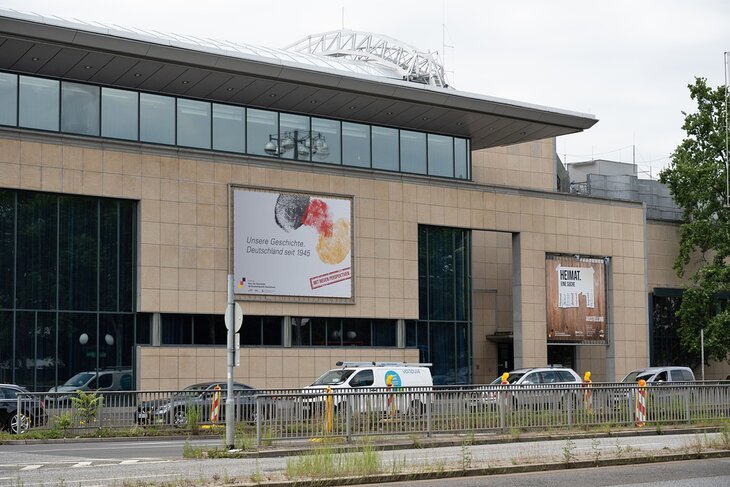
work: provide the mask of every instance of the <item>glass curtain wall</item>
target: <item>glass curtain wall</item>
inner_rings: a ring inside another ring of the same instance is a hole
[[[419,226],[419,321],[406,323],[406,346],[418,346],[421,353],[421,360],[432,363],[433,383],[438,385],[471,383],[471,330],[472,326],[471,307],[471,247],[469,230],[440,227]]]
[[[44,390],[64,382],[78,372],[112,368],[131,368],[135,330],[136,202],[129,201],[0,189],[0,382],[11,382],[36,390]]]

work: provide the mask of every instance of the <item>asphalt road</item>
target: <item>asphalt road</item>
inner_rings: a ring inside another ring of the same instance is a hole
[[[189,460],[182,458],[185,441],[145,440],[77,442],[30,445],[0,445],[0,486],[112,485],[173,482],[220,483],[227,481],[250,482],[252,478],[283,480],[288,459],[283,457],[252,459],[223,459]],[[679,453],[706,451],[711,442],[719,440],[719,434],[696,435],[690,434],[634,437],[520,442],[515,443],[385,451],[379,453],[382,470],[386,472],[415,470],[436,472],[455,468],[507,466],[549,462],[564,463],[567,455],[570,461],[612,458],[635,458],[672,452]],[[692,483],[693,487],[700,485],[730,485],[730,462],[727,458],[709,461],[715,475],[703,470],[707,484]],[[659,482],[668,464],[660,463],[639,467],[657,473],[647,478]],[[195,439],[188,443],[192,446],[216,447],[222,445],[222,439]],[[620,483],[641,485],[646,483],[626,478]],[[697,460],[680,463],[680,465],[694,465]],[[600,469],[587,469],[580,472],[594,472]],[[608,483],[597,483],[594,485],[619,485]],[[461,485],[492,485],[465,483]],[[447,482],[451,485],[457,480],[452,479]],[[584,481],[582,487],[592,484]],[[717,484],[711,483],[718,479],[722,481]],[[686,485],[682,484],[656,484],[661,485]]]

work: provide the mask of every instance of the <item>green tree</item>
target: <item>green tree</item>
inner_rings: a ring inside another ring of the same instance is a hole
[[[683,127],[686,137],[673,153],[670,165],[660,173],[660,180],[669,187],[675,201],[683,211],[680,235],[680,248],[674,267],[680,277],[691,269],[690,284],[684,293],[678,315],[680,319],[679,336],[683,348],[690,352],[700,353],[700,330],[704,329],[706,358],[721,361],[727,359],[730,348],[730,309],[727,304],[730,292],[730,209],[726,205],[726,168],[725,139],[727,131],[725,116],[726,90],[724,86],[712,89],[704,78],[696,78],[695,83],[689,85],[690,95],[697,105],[696,111],[685,114]]]

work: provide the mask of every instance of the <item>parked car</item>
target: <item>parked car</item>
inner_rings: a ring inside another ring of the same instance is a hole
[[[510,403],[517,406],[532,405],[543,403],[555,403],[564,404],[567,390],[575,391],[575,387],[583,383],[581,377],[571,368],[559,366],[519,368],[508,373],[507,384],[509,388],[511,398]],[[479,404],[496,404],[500,393],[505,391],[505,386],[501,384],[502,380],[501,375],[486,386],[477,387],[477,393],[472,399],[472,405]],[[555,388],[562,388],[566,390],[556,392]]]
[[[657,367],[642,368],[634,370],[627,374],[622,380],[623,383],[633,383],[643,379],[648,383],[681,382],[695,382],[695,377],[693,372],[689,367],[679,366],[661,366]]]
[[[183,427],[189,423],[189,408],[194,407],[199,408],[201,422],[209,422],[216,385],[221,388],[219,420],[225,421],[226,398],[227,382],[205,382],[188,386],[178,393],[166,398],[144,401],[138,406],[136,418],[138,424],[163,424]],[[237,420],[249,421],[255,419],[256,407],[254,396],[261,391],[245,384],[234,382],[234,402]],[[264,413],[271,414],[271,401],[267,401],[264,406]]]
[[[47,419],[44,401],[35,397],[21,397],[20,404],[21,411],[18,411],[18,394],[29,393],[29,391],[23,387],[11,384],[0,384],[0,429],[4,429],[9,431],[14,434],[21,434],[27,432],[32,426],[40,426],[46,423]]]
[[[73,394],[79,391],[87,392],[126,391],[131,391],[134,389],[133,378],[131,369],[125,369],[119,370],[109,369],[111,370],[89,371],[79,372],[69,379],[62,385],[53,387],[49,389],[48,394],[45,398],[50,407],[63,402],[68,403],[69,393]],[[108,401],[116,402],[123,402],[127,403],[130,400],[123,401],[122,395],[118,394],[114,394],[108,398]]]

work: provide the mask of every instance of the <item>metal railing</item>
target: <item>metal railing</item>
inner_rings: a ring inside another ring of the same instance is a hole
[[[688,423],[709,420],[730,419],[730,382],[706,382],[702,383],[647,385],[644,389],[634,384],[594,384],[589,387],[582,385],[475,386],[452,388],[419,388],[326,390],[320,389],[256,390],[252,393],[234,393],[236,419],[251,436],[255,436],[257,445],[319,437],[341,437],[347,439],[393,435],[409,437],[470,432],[501,433],[517,430],[645,424]],[[225,390],[217,398],[212,391],[135,391],[131,392],[105,392],[94,395],[60,393],[18,394],[18,411],[28,411],[30,428],[82,430],[92,428],[168,427],[173,428],[208,427],[225,424]],[[90,397],[98,399],[92,405]]]

